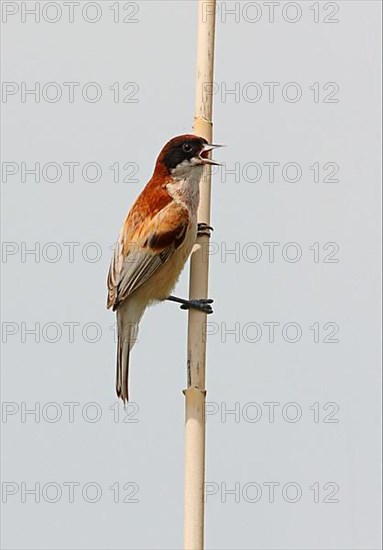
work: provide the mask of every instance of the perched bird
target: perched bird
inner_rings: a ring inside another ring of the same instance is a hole
[[[120,233],[111,262],[107,281],[108,289],[107,307],[116,311],[118,340],[117,345],[116,390],[118,396],[126,403],[129,397],[128,386],[129,356],[137,336],[139,323],[146,308],[152,303],[168,299],[182,304],[182,309],[195,308],[208,313],[212,312],[210,304],[213,300],[186,300],[169,295],[175,285],[195,242],[197,234],[197,211],[199,203],[199,186],[205,164],[218,164],[208,157],[209,151],[219,146],[209,144],[203,137],[187,134],[172,138],[162,149],[157,159],[152,177],[136,200],[129,212]],[[200,224],[206,229],[206,224]]]

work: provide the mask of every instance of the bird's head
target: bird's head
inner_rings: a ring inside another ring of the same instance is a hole
[[[215,148],[220,147],[220,145],[213,145],[208,143],[206,139],[192,134],[186,134],[173,138],[164,146],[159,155],[157,161],[156,166],[160,167],[165,170],[174,177],[188,177],[192,171],[197,169],[201,170],[206,165],[215,165],[219,164],[209,158],[209,152]]]

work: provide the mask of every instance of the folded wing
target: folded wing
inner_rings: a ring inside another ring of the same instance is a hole
[[[145,283],[172,255],[184,240],[189,221],[188,210],[181,205],[172,201],[150,219],[140,220],[134,212],[129,215],[121,231],[120,236],[113,255],[108,276],[108,297],[107,308],[113,307],[113,311],[131,294]]]

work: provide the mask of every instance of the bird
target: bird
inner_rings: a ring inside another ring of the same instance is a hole
[[[174,297],[171,293],[188,258],[195,243],[198,231],[213,229],[205,223],[197,224],[197,213],[199,202],[199,187],[205,165],[219,164],[210,158],[210,151],[221,146],[211,144],[204,138],[190,133],[174,137],[167,142],[158,155],[152,176],[130,209],[120,232],[112,257],[107,279],[107,308],[116,312],[117,330],[116,394],[126,404],[129,399],[129,364],[131,350],[137,339],[139,323],[147,307],[155,303],[166,300],[180,303],[182,309],[194,308],[207,314],[212,312],[211,299],[190,300]]]

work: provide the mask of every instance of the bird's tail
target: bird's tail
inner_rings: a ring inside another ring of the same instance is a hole
[[[118,336],[117,345],[116,383],[116,392],[118,397],[122,399],[125,404],[129,399],[129,361],[131,349],[137,340],[139,322],[145,309],[136,307],[138,304],[131,303],[127,300],[128,303],[123,303],[117,310],[117,332]]]

